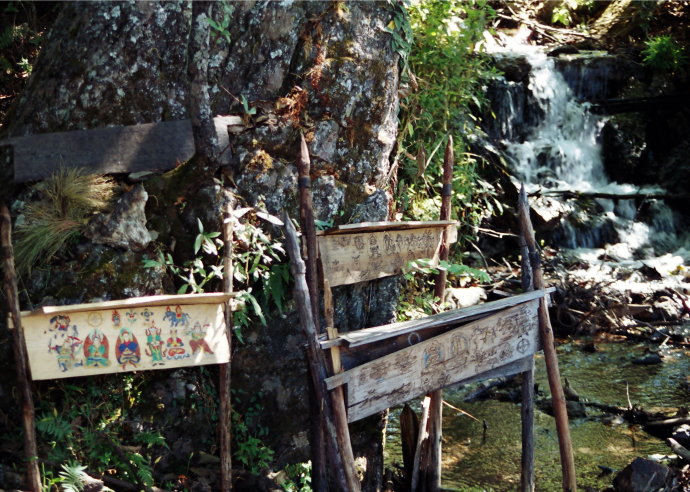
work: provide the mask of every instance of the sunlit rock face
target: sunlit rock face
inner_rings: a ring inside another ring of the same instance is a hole
[[[244,125],[230,135],[231,162],[222,170],[222,185],[201,173],[181,167],[174,177],[144,179],[147,228],[163,249],[176,241],[175,255],[189,253],[199,218],[209,227],[220,227],[219,217],[225,202],[259,207],[277,215],[284,208],[297,217],[296,162],[300,132],[306,136],[312,159],[312,186],[316,219],[339,222],[387,220],[390,202],[390,157],[397,131],[398,93],[398,58],[386,28],[393,15],[387,2],[243,2],[213,3],[213,18],[228,25],[228,36],[211,29],[209,61],[209,90],[212,114],[236,114],[244,117]],[[63,4],[27,87],[8,116],[2,136],[14,136],[189,118],[187,68],[191,13],[190,2],[88,2]],[[234,386],[260,395],[271,440],[280,464],[289,459],[306,459],[307,394],[302,337],[295,315],[274,315],[266,327],[255,326],[246,333],[247,344],[238,347],[234,360]],[[138,252],[127,251],[118,241],[95,248],[84,238],[77,256],[62,262],[59,276],[43,276],[30,293],[35,304],[47,296],[60,301],[59,279],[71,279],[70,302],[119,296],[169,293],[172,287],[159,270],[145,279],[133,273],[144,259],[157,257],[152,245]],[[341,288],[335,295],[339,330],[388,322],[393,316],[398,289],[395,281],[380,281],[365,288]],[[95,276],[105,267],[112,281],[80,287],[80,266],[91,265]],[[10,163],[3,164],[2,175],[11,175]],[[127,272],[126,293],[119,277]],[[117,292],[108,292],[108,285],[118,285]]]

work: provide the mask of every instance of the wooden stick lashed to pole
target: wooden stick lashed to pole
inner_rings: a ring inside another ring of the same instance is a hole
[[[300,225],[304,235],[306,250],[306,280],[310,294],[312,315],[317,333],[321,332],[319,322],[317,253],[316,236],[313,208],[311,193],[310,164],[309,152],[304,136],[300,133],[300,148],[297,161],[299,198]],[[312,471],[312,488],[318,492],[328,489],[327,466],[325,456],[323,418],[317,406],[310,404],[310,432]],[[310,395],[314,394],[314,388],[310,385]]]
[[[563,391],[554,343],[554,337],[548,313],[546,299],[541,299],[538,312],[540,332],[546,366],[558,436],[563,478],[563,489],[567,492],[576,492],[576,478],[574,460],[568,422],[565,398]],[[526,192],[523,184],[520,191],[520,197],[518,207],[519,217],[531,264],[534,288],[539,290],[544,288],[544,281],[534,233],[529,216],[529,207]]]
[[[522,433],[521,476],[521,492],[535,492],[535,460],[534,437],[534,356],[530,356],[530,367],[522,373],[522,383],[521,396],[522,402],[521,411]],[[521,270],[521,282],[523,291],[526,292],[534,290],[532,279],[532,270],[529,258],[529,253],[525,239],[525,231],[521,231],[520,236]]]
[[[232,490],[231,427],[232,408],[231,395],[232,334],[233,323],[232,300],[228,300],[225,309],[226,332],[229,348],[230,360],[224,364],[220,364],[219,373],[220,421],[219,423],[220,443],[221,475],[221,492],[227,492]],[[233,267],[232,263],[234,226],[231,206],[229,203],[223,214],[223,232],[224,246],[223,258],[224,264],[223,287],[225,293],[233,293]]]
[[[309,370],[314,388],[316,399],[314,403],[324,416],[324,429],[327,454],[333,469],[336,485],[344,492],[359,492],[360,484],[356,474],[347,424],[344,401],[337,399],[334,392],[329,396],[325,381],[327,375],[324,355],[319,345],[318,336],[314,323],[312,313],[310,295],[305,276],[306,268],[301,256],[296,232],[288,214],[284,213],[283,219],[286,238],[286,249],[290,258],[290,268],[295,282],[294,297],[299,313],[301,322],[307,341],[307,351]],[[344,420],[346,426],[341,426]]]
[[[27,487],[33,491],[41,491],[41,485],[34,419],[35,411],[32,393],[30,371],[27,365],[27,356],[18,298],[17,278],[14,263],[14,256],[11,238],[12,233],[11,218],[9,210],[3,203],[0,210],[0,242],[2,249],[5,294],[7,301],[7,306],[12,325],[11,330],[13,337],[13,350],[17,373],[17,382],[21,397],[22,421],[24,434],[23,440],[27,474]]]
[[[426,489],[430,492],[437,492],[441,487],[442,437],[442,390],[437,390],[430,394],[429,420],[428,455],[426,471]],[[450,220],[451,214],[452,183],[454,159],[453,137],[449,135],[444,157],[443,177],[441,194],[442,200],[439,220]],[[441,304],[444,299],[447,274],[445,270],[440,270],[435,279],[434,296],[440,299]],[[439,254],[439,260],[447,260],[449,256],[449,248],[448,233],[447,229],[442,233]]]

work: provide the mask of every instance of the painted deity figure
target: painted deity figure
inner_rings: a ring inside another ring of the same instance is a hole
[[[170,332],[170,336],[167,340],[166,345],[166,355],[165,353],[167,359],[181,359],[189,356],[184,347],[184,344],[181,338],[178,337],[176,328],[171,328]]]
[[[161,337],[161,329],[155,326],[155,322],[152,322],[150,326],[146,329],[147,341],[147,345],[146,354],[151,358],[152,366],[160,365],[164,365],[163,356],[163,351],[164,343]]]
[[[109,353],[109,343],[107,337],[103,333],[98,330],[93,330],[87,337],[84,344],[85,366],[95,368],[107,367],[110,366]]]
[[[82,366],[83,360],[78,356],[79,348],[82,344],[82,340],[78,337],[78,331],[76,325],[70,325],[70,320],[69,316],[63,315],[56,315],[49,320],[49,327],[47,333],[51,333],[48,343],[48,352],[56,354],[58,366],[63,373],[74,367]]]
[[[189,343],[193,354],[197,353],[197,351],[204,353],[213,354],[213,352],[206,342],[204,338],[210,325],[207,323],[202,326],[198,320],[191,329],[187,333],[191,339]]]
[[[135,369],[139,363],[141,358],[139,345],[137,339],[129,328],[122,328],[118,337],[116,345],[116,358],[123,370],[129,364]]]

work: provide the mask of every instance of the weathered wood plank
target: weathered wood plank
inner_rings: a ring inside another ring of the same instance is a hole
[[[38,134],[12,138],[2,141],[0,145],[12,145],[14,153],[14,179],[16,183],[46,179],[61,166],[69,168],[74,167],[84,168],[87,172],[96,174],[127,173],[156,170],[166,171],[191,158],[196,153],[190,120],[171,121],[63,132]],[[214,126],[217,133],[219,162],[224,163],[230,155],[229,148],[228,126],[237,125],[240,116],[219,116],[214,119]]]
[[[475,375],[504,365],[534,353],[538,346],[537,299],[473,322],[421,343],[412,346],[327,379],[328,389],[348,383],[348,399],[349,421],[354,421],[434,390],[448,386]]]
[[[231,293],[201,293],[199,294],[171,295],[161,295],[131,298],[127,299],[59,306],[45,306],[33,311],[23,311],[22,315],[40,314],[71,313],[83,311],[92,311],[106,309],[111,309],[132,308],[146,306],[159,306],[176,305],[199,304],[214,304],[226,302],[237,294]]]
[[[34,314],[22,315],[22,321],[26,329],[26,345],[33,379],[37,380],[156,369],[164,369],[229,362],[229,348],[226,334],[223,304],[219,303],[209,304],[129,305],[129,307],[72,311],[61,311],[53,309],[47,314]]]
[[[322,348],[328,348],[332,346],[346,344],[352,348],[428,329],[458,324],[459,322],[471,320],[513,306],[535,299],[542,298],[555,291],[555,287],[542,290],[537,290],[518,295],[465,308],[448,311],[417,320],[413,320],[348,332],[341,333],[338,339],[332,340],[325,340],[321,342]]]
[[[317,232],[317,236],[347,234],[358,232],[375,232],[389,230],[415,229],[431,227],[453,226],[457,226],[457,222],[449,220],[440,220],[436,221],[391,221],[365,222],[342,225],[326,230]]]
[[[455,230],[454,226],[440,225],[442,226],[348,234],[319,236],[318,240],[324,275],[332,286],[342,285],[371,280],[400,273],[403,267],[411,260],[430,258],[437,260],[441,236],[446,227]]]

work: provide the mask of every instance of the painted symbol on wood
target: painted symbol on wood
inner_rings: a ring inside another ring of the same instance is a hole
[[[94,329],[87,337],[84,343],[85,366],[91,368],[101,368],[110,366],[109,353],[109,342],[107,336],[98,329]]]
[[[188,336],[192,337],[189,343],[193,354],[199,352],[213,354],[213,352],[204,338],[210,325],[206,322],[202,327],[201,323],[197,321],[194,325],[191,330],[188,331]]]
[[[147,323],[153,319],[154,313],[150,310],[147,308],[143,309],[140,314],[145,321]]]
[[[113,328],[119,330],[121,326],[121,318],[120,314],[118,310],[113,310],[112,312],[111,319]]]
[[[165,344],[162,339],[161,334],[161,328],[157,327],[153,321],[150,326],[146,328],[147,344],[147,348],[144,353],[151,358],[152,366],[164,365],[163,354],[163,348]]]
[[[131,365],[134,370],[141,360],[141,356],[139,344],[137,338],[129,328],[123,328],[120,332],[116,344],[116,356],[118,363],[122,369],[126,369],[128,365]]]

